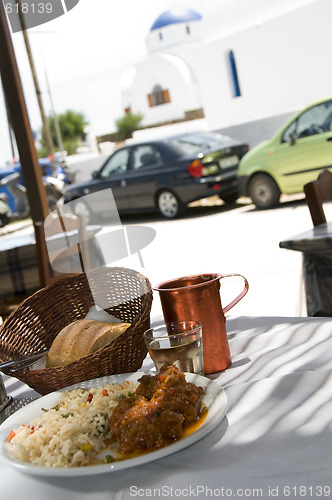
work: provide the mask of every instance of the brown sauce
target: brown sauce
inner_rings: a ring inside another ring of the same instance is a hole
[[[208,414],[208,408],[202,402],[202,410],[198,420],[184,427],[184,437],[188,436],[193,433],[202,425],[206,418]]]

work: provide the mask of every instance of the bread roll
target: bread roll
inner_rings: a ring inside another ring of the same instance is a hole
[[[49,351],[47,359],[47,367],[64,366],[81,358],[95,351],[113,341],[125,331],[130,325],[130,323],[106,323],[94,320],[82,319],[73,322],[64,327],[56,337],[53,342]]]

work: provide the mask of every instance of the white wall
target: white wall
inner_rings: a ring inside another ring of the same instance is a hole
[[[332,94],[331,37],[332,0],[318,0],[302,7],[233,34],[226,36],[210,42],[174,45],[169,42],[169,47],[165,49],[166,55],[159,52],[151,54],[137,67],[137,73],[131,89],[131,102],[133,111],[144,113],[143,125],[148,125],[184,117],[185,111],[203,107],[209,129],[217,129],[290,112],[303,106],[318,98]],[[147,97],[157,83],[170,91],[171,103],[149,108]],[[242,96],[237,98],[233,97],[233,85],[228,57],[229,50],[233,50],[236,61]],[[188,66],[186,71],[182,70],[179,64],[174,64],[166,58],[175,54]],[[164,28],[165,32],[174,34],[185,26],[181,24]],[[153,38],[157,33],[149,34]]]
[[[132,139],[128,139],[126,142],[130,143],[131,142],[156,139],[178,134],[191,132],[208,131],[207,123],[205,119],[197,119],[194,120],[156,127],[140,130],[134,131]]]
[[[211,128],[226,126],[276,114],[299,108],[313,100],[332,94],[332,69],[330,64],[332,4],[329,0],[321,0],[316,3],[308,5],[287,14],[205,46],[201,46],[197,56],[201,61],[198,77],[201,90],[205,114]],[[242,96],[238,98],[232,97],[232,83],[227,56],[230,49],[234,51]],[[213,73],[208,74],[208,69],[213,66]]]
[[[184,118],[184,111],[194,109],[201,106],[201,103],[197,89],[188,66],[180,59],[172,55],[151,55],[138,67],[132,88],[132,111],[141,113],[145,116],[141,123],[145,126],[154,124],[165,121],[180,119]],[[160,84],[163,90],[168,89],[172,101],[159,106],[149,107],[148,98],[148,94],[152,93],[153,88],[156,84]]]
[[[175,45],[189,43],[200,40],[202,33],[202,21],[196,21],[192,22],[184,23],[170,25],[157,30],[150,31],[146,38],[146,43],[147,47],[150,52],[163,51],[167,50]],[[186,30],[187,25],[191,32],[188,34]],[[160,39],[160,32],[162,35],[162,39]]]

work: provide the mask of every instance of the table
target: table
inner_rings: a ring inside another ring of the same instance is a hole
[[[0,273],[1,277],[0,292],[0,300],[7,299],[15,296],[30,295],[40,288],[40,284],[37,259],[35,239],[34,231],[31,225],[23,233],[19,232],[0,237]],[[91,256],[97,267],[105,264],[98,242],[94,237],[102,227],[94,224],[87,227],[87,234],[89,237],[89,244]],[[64,236],[59,234],[58,237],[60,243]]]
[[[302,265],[306,295],[307,309],[308,316],[332,316],[332,222],[327,222],[311,229],[305,232],[280,242],[279,247],[287,249],[302,252]]]
[[[97,476],[77,478],[38,478],[22,474],[7,465],[1,464],[0,473],[1,496],[14,500],[58,500],[92,500],[173,497],[181,498],[190,497],[203,498],[218,497],[303,498],[332,498],[332,320],[328,318],[277,318],[229,317],[227,323],[232,360],[232,366],[224,372],[208,376],[225,389],[228,400],[228,410],[222,422],[207,436],[190,447],[164,458],[135,468]],[[7,392],[17,398],[37,397],[35,393],[14,378],[4,376]],[[148,357],[143,364],[144,369],[151,369],[152,363]]]

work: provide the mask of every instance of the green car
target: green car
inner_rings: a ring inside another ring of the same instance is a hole
[[[240,162],[238,169],[239,190],[241,195],[250,197],[257,208],[264,209],[272,208],[278,205],[281,193],[290,194],[303,192],[303,185],[317,178],[321,170],[327,168],[332,170],[332,96],[316,102],[308,106],[302,111],[297,113],[270,139],[259,144],[246,154]]]

